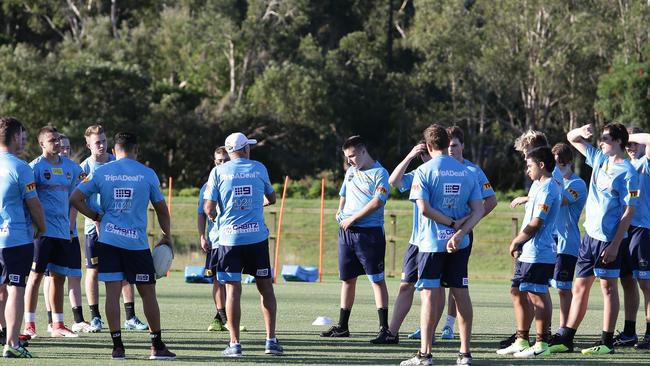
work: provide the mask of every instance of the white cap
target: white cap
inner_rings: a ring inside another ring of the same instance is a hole
[[[244,134],[237,132],[238,133],[233,133],[228,136],[225,141],[225,147],[227,152],[230,153],[239,150],[243,148],[247,145],[252,145],[257,144],[257,140],[253,139],[248,139]]]

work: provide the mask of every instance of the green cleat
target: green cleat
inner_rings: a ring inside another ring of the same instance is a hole
[[[551,338],[548,344],[548,348],[551,353],[560,353],[573,352],[574,348],[573,342],[566,339],[558,334],[554,334]]]
[[[209,331],[223,331],[227,330],[225,326],[222,323],[220,319],[216,318],[214,318],[207,329]]]
[[[604,345],[601,341],[597,341],[595,345],[589,348],[585,349],[584,349],[580,352],[584,355],[600,355],[611,354],[615,353],[614,349],[612,346],[611,348],[606,345]]]
[[[6,358],[33,358],[33,355],[25,348],[21,346],[15,347],[17,348],[12,347],[7,344],[7,345],[4,346],[3,353],[3,357]]]

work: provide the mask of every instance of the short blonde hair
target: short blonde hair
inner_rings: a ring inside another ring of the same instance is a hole
[[[528,150],[539,147],[549,147],[548,141],[544,133],[540,131],[528,130],[516,139],[514,143],[514,148],[518,151],[524,153]]]
[[[105,133],[104,128],[99,124],[89,126],[85,131],[84,136],[86,138],[92,135],[98,135],[104,133]]]

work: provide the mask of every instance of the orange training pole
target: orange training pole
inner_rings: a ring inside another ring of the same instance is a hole
[[[277,277],[279,254],[280,250],[281,234],[281,230],[282,226],[283,218],[284,207],[287,189],[289,177],[285,175],[285,180],[284,184],[280,210],[276,239],[275,251],[274,270],[274,274],[273,283],[277,283]]]
[[[171,176],[169,177],[168,186],[168,210],[171,218],[172,212],[172,182],[173,180]]]
[[[324,202],[325,184],[325,180],[326,179],[322,178],[321,185],[321,196],[320,219],[320,227],[319,250],[319,276],[320,282],[322,282],[323,270],[323,237],[324,215]]]

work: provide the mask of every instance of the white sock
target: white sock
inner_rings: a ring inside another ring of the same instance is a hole
[[[271,341],[275,343],[277,342],[277,338],[273,337],[275,338],[267,338],[267,341]]]
[[[231,347],[233,347],[240,344],[241,343],[234,343],[230,342],[229,345]]]
[[[25,312],[24,315],[24,321],[27,322],[35,322],[36,316],[36,314],[34,313]]]
[[[452,316],[448,315],[447,318],[445,325],[445,327],[449,327],[450,328],[453,330],[454,328],[456,318]]]
[[[64,321],[64,314],[62,313],[52,313],[52,321],[55,323],[63,323]]]

